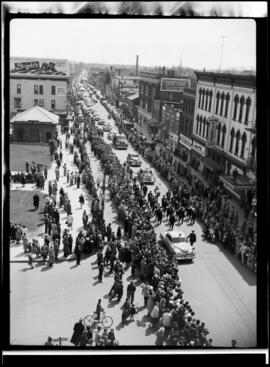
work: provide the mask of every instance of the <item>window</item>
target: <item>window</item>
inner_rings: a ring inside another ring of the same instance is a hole
[[[212,89],[209,94],[210,98],[208,109],[209,113],[211,111],[212,99],[213,94]]]
[[[56,94],[56,87],[55,86],[51,86],[51,94],[54,95]]]
[[[226,133],[226,127],[227,126],[223,125],[222,132],[222,138],[221,147],[224,148],[225,139]]]
[[[223,114],[223,109],[225,96],[224,92],[222,92],[221,97],[221,103],[220,112],[220,116],[224,115]]]
[[[207,120],[206,125],[206,139],[208,139],[209,131],[209,123]]]
[[[228,92],[226,95],[226,99],[225,112],[224,116],[227,117],[228,115],[228,108],[230,99],[230,95]]]
[[[38,104],[38,99],[34,99],[34,106],[38,106],[39,102]]]
[[[202,127],[202,116],[200,116],[200,124],[199,131],[199,135],[201,135]]]
[[[203,109],[204,107],[205,93],[205,89],[203,89],[202,94],[202,104],[201,108]]]
[[[219,103],[220,97],[220,92],[218,91],[216,95],[216,109],[215,114],[218,114]]]
[[[17,84],[17,94],[21,94],[21,84]]]
[[[169,99],[172,100],[173,100],[173,94],[171,92],[169,95]]]
[[[232,153],[233,146],[235,134],[235,131],[233,127],[230,134],[231,138],[230,143],[230,147],[229,151]]]
[[[34,94],[38,94],[38,85],[34,85]]]
[[[236,134],[236,140],[235,149],[235,153],[233,154],[238,155],[239,149],[239,147],[240,135],[241,137],[239,129]]]
[[[245,148],[246,143],[247,139],[246,133],[244,132],[242,136],[242,141],[241,152],[240,157],[243,158],[244,158]]]
[[[55,100],[51,100],[51,109],[54,110],[55,110]]]
[[[43,87],[41,84],[39,87],[39,94],[41,94],[42,96],[43,92]]]
[[[233,120],[236,120],[238,105],[239,101],[239,97],[237,94],[234,99],[234,107]]]
[[[208,106],[209,90],[207,88],[206,95],[205,109],[206,111]]]
[[[220,141],[221,131],[221,124],[219,124],[217,128],[217,145],[220,145]]]
[[[199,126],[199,115],[197,115],[196,122],[197,120],[196,129],[196,134],[198,134]]]
[[[202,91],[200,87],[199,92],[199,101],[198,106],[200,109],[201,105],[201,95]]]
[[[154,86],[153,85],[152,92],[152,96],[154,99],[156,91],[156,90]]]
[[[39,101],[39,105],[40,107],[44,107],[44,99],[40,99]]]
[[[202,136],[205,137],[205,133],[206,123],[206,119],[204,116],[203,123],[203,129]]]
[[[245,99],[244,96],[241,96],[240,101],[240,105],[239,120],[237,120],[241,123],[242,122],[243,108],[245,103]]]
[[[21,108],[21,98],[16,97],[15,99],[14,97],[14,108]]]
[[[246,101],[246,110],[245,119],[244,123],[247,125],[248,125],[249,115],[251,103],[251,100],[249,96]]]

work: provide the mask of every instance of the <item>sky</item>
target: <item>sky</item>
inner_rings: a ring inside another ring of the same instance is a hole
[[[178,66],[182,57],[182,65],[196,69],[218,69],[221,64],[221,69],[243,68],[247,69],[256,68],[256,22],[251,19],[194,19],[160,18],[162,19],[13,19],[10,24],[10,56],[31,57],[58,58],[89,63],[122,64],[135,64],[137,53],[139,57],[139,64],[146,66]],[[222,36],[226,36],[224,43],[221,62],[221,50]]]

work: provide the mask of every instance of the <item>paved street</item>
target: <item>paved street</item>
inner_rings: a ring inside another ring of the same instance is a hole
[[[81,266],[76,267],[72,254],[67,261],[63,261],[50,268],[46,265],[36,264],[34,270],[30,270],[27,262],[11,263],[11,340],[12,344],[38,345],[43,344],[49,335],[55,338],[60,336],[71,338],[73,325],[81,317],[94,311],[98,299],[101,298],[107,313],[113,318],[116,335],[120,345],[153,345],[156,337],[146,326],[138,325],[137,320],[144,322],[146,311],[142,308],[143,302],[140,287],[136,290],[135,303],[140,307],[140,311],[135,317],[135,321],[120,329],[121,313],[120,308],[124,301],[128,281],[131,277],[129,269],[123,276],[125,293],[120,304],[113,302],[109,304],[107,296],[113,282],[113,275],[105,276],[102,284],[97,282],[96,256],[94,255],[82,260]],[[191,227],[184,222],[180,229],[188,235],[193,228],[197,234],[196,255],[195,263],[179,265],[185,299],[190,302],[197,318],[205,322],[213,342],[213,346],[230,346],[231,339],[236,339],[239,347],[256,347],[256,275],[252,273],[232,255],[218,246],[206,242],[201,238],[202,229],[197,222]],[[82,225],[82,211],[78,199],[82,190],[86,199],[85,209],[90,212],[91,197],[87,193],[83,186],[79,189],[67,185],[61,168],[61,175],[58,189],[62,186],[69,194],[74,216],[73,236],[74,240]],[[105,221],[112,223],[113,231],[117,229],[116,213],[108,197],[108,192],[105,207]],[[91,166],[95,180],[103,175],[100,165],[90,150],[90,146],[87,142],[87,148],[91,157]],[[22,253],[22,246],[12,245],[11,250],[11,260],[27,260]],[[73,156],[65,150],[63,160],[71,171],[77,169],[73,163]],[[159,187],[162,196],[167,190],[166,182],[160,178],[157,172],[152,168],[156,177],[156,183]],[[115,151],[121,163],[125,162],[128,153],[136,153],[130,144],[127,151]],[[102,105],[98,103],[95,108],[106,121],[108,114]],[[158,236],[162,232],[168,229],[168,224],[165,220],[160,227],[155,227]],[[62,228],[66,219],[65,211],[60,210]],[[55,162],[47,178],[54,179]],[[148,163],[143,159],[142,168],[150,168]],[[43,191],[48,192],[48,180]],[[112,143],[107,138],[105,133],[105,142]],[[42,235],[43,226],[38,234]],[[68,341],[63,345],[72,345]],[[134,168],[134,173],[139,169]],[[141,283],[137,281],[136,286]]]

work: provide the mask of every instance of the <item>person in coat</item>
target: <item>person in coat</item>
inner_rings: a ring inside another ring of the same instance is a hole
[[[39,205],[39,200],[40,200],[38,195],[36,193],[33,197],[33,205],[36,211],[37,209],[38,211]]]
[[[193,229],[192,231],[187,238],[188,238],[192,247],[193,247],[193,246],[196,241],[196,235]]]
[[[27,254],[28,258],[28,264],[30,265],[31,269],[35,268],[33,266],[33,258],[31,254],[29,253]]]
[[[153,295],[152,291],[150,291],[149,294],[149,296],[147,300],[147,304],[148,316],[150,317],[154,306]]]
[[[73,330],[74,330],[71,340],[71,344],[72,343],[76,346],[78,346],[80,343],[81,337],[83,333],[84,329],[83,321],[81,318],[74,326]]]
[[[52,267],[55,261],[55,253],[54,246],[52,245],[50,245],[49,252],[49,266]]]
[[[76,256],[76,265],[80,265],[81,255],[81,249],[79,244],[76,244],[74,251]]]
[[[136,289],[136,287],[133,283],[133,281],[131,281],[129,285],[127,287],[127,298],[130,302],[132,305],[134,302],[134,297]]]
[[[155,327],[158,323],[160,314],[159,310],[159,306],[158,302],[155,302],[155,303],[150,315],[151,317],[152,326]]]

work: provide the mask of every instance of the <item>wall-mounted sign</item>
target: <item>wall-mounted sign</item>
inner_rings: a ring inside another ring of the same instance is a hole
[[[205,147],[195,141],[193,141],[193,143],[192,148],[201,155],[205,157],[206,155]]]
[[[182,92],[183,92],[184,88],[186,87],[190,87],[190,80],[187,79],[161,78],[161,82],[160,91]]]
[[[16,71],[29,70],[29,71],[32,70],[38,70],[39,68],[39,63],[38,61],[35,61],[31,62],[25,62],[15,63],[14,66],[15,64],[15,69]]]
[[[180,142],[189,149],[191,149],[192,144],[192,140],[184,135],[181,134],[180,137]]]
[[[56,95],[59,96],[65,96],[66,94],[66,88],[64,87],[57,87],[56,90]]]

